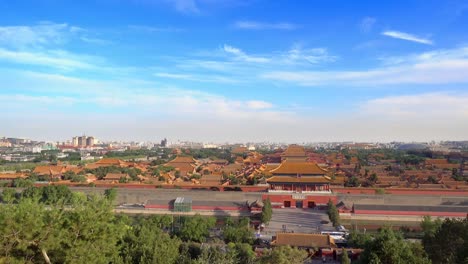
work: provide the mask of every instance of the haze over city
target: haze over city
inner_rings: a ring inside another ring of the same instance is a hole
[[[163,138],[211,142],[283,141],[287,142],[348,141],[394,141],[466,140],[468,132],[468,37],[466,33],[468,22],[468,4],[464,1],[401,1],[381,2],[303,1],[225,0],[137,0],[121,1],[113,0],[91,1],[85,5],[76,1],[0,1],[0,81],[1,136],[22,137],[44,140],[63,140],[84,132],[106,140],[159,140]]]

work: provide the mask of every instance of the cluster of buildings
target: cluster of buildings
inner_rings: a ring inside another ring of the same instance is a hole
[[[76,147],[93,147],[95,143],[95,138],[92,136],[88,136],[85,135],[81,136],[76,136],[72,138],[72,145]]]

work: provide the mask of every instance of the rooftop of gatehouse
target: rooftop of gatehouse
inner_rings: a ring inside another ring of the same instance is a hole
[[[313,162],[294,162],[286,160],[280,164],[277,168],[270,171],[273,175],[325,175],[329,172],[328,171],[322,168],[315,163]]]

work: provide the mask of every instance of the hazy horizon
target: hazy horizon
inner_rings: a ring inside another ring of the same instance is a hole
[[[0,136],[50,140],[68,140],[84,132],[103,140],[154,141],[164,138],[208,142],[338,142],[349,141],[366,142],[468,140],[468,5],[462,1],[401,1],[367,3],[298,1],[232,0],[221,1],[203,0],[107,0],[84,4],[74,1],[18,1],[0,1],[0,111]]]

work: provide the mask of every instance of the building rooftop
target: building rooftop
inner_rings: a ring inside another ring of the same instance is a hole
[[[294,233],[277,233],[276,238],[272,244],[277,246],[284,245],[288,245],[297,247],[318,248],[328,248],[336,246],[333,238],[328,235],[316,234]]]
[[[279,166],[277,168],[270,171],[273,175],[291,174],[300,175],[325,175],[328,171],[319,167],[316,163],[308,162],[290,162],[286,160]]]
[[[274,176],[266,180],[268,184],[269,183],[319,183],[329,183],[333,181],[329,178],[325,176],[306,177],[286,176]]]

